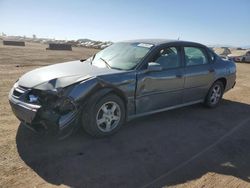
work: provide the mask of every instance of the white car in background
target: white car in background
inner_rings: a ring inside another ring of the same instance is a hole
[[[229,60],[232,60],[238,62],[250,62],[250,50],[237,50],[237,52],[230,54],[227,56]]]

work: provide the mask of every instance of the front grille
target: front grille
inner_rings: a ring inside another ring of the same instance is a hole
[[[24,87],[19,86],[15,88],[14,87],[13,96],[17,98],[18,98],[24,94],[24,92],[25,94],[28,89]]]

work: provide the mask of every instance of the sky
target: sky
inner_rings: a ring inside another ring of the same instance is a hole
[[[31,36],[35,34],[39,37],[45,37],[70,40],[70,39],[89,38],[94,40],[111,41],[119,41],[131,39],[153,38],[176,39],[192,41],[203,43],[209,45],[214,45],[221,44],[225,45],[242,46],[250,45],[250,0],[0,0],[0,32],[4,32],[8,35],[22,35]]]

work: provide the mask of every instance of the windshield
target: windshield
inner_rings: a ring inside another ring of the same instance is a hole
[[[92,65],[102,68],[106,67],[114,69],[127,70],[133,69],[145,56],[153,46],[152,44],[140,43],[116,43],[112,45],[99,52],[94,56],[92,61]]]

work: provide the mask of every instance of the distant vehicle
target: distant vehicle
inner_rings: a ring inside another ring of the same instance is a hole
[[[228,55],[228,59],[231,60],[238,62],[250,62],[250,51],[246,51],[240,50],[243,52],[240,54],[230,54]]]
[[[13,111],[17,118],[25,125],[37,132],[58,134],[59,138],[71,134],[80,123],[89,135],[98,137],[110,135],[118,131],[125,121],[137,117],[194,104],[198,103],[202,103],[211,108],[216,107],[219,103],[224,93],[234,87],[236,78],[236,67],[234,62],[222,59],[211,50],[205,46],[197,43],[181,41],[159,40],[135,40],[116,43],[106,48],[95,55],[84,61],[76,61],[48,66],[31,71],[22,76],[14,85],[9,94],[9,101]]]

